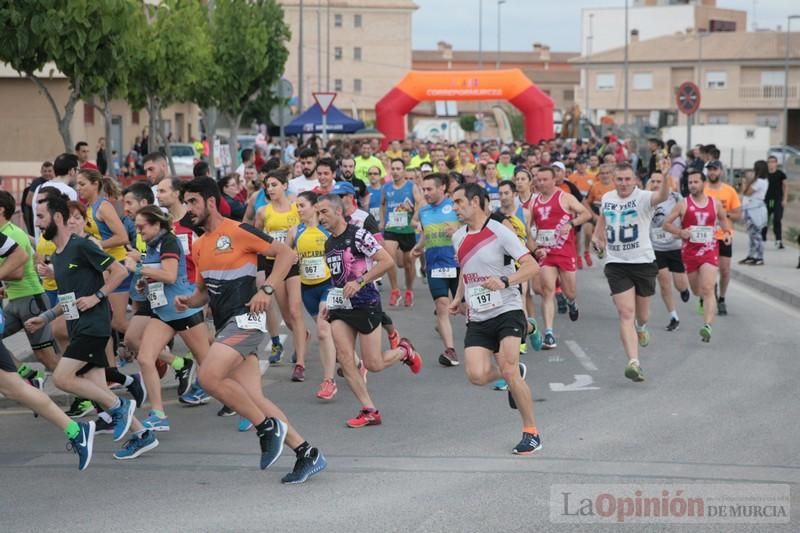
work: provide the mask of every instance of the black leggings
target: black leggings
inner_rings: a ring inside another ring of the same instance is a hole
[[[772,217],[774,236],[775,234],[775,240],[782,240],[782,224],[783,208],[781,200],[767,200],[768,221],[770,216]],[[762,236],[765,241],[767,240],[767,235],[769,224],[766,224],[762,230]]]

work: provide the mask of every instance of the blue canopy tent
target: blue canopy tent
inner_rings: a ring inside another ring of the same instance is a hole
[[[286,134],[295,135],[301,134],[322,133],[322,114],[320,106],[315,103],[285,127]],[[327,118],[327,129],[328,133],[353,133],[365,127],[364,122],[350,118],[333,105],[328,109]]]

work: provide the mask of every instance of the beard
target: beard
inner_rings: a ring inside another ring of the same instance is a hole
[[[303,168],[302,171],[303,176],[304,176],[309,179],[314,175],[315,171],[314,169]]]
[[[708,181],[712,183],[716,183],[719,181],[720,177],[721,176],[713,176],[709,174],[707,177]]]
[[[57,226],[52,220],[44,230],[43,229],[42,235],[46,240],[51,241],[56,237],[58,230]]]
[[[343,178],[348,181],[349,181],[353,178],[354,174],[352,172],[343,170],[341,174],[342,178]]]
[[[207,209],[199,215],[192,215],[192,223],[196,226],[204,227],[207,221],[209,213]]]

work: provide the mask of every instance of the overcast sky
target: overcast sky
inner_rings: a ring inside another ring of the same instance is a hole
[[[531,50],[533,41],[549,45],[553,51],[580,51],[580,14],[582,8],[624,6],[624,0],[508,0],[501,6],[502,50]],[[479,0],[415,0],[419,8],[413,16],[413,49],[435,49],[438,41],[443,40],[452,44],[456,50],[478,50],[478,10]],[[760,28],[775,28],[779,25],[785,28],[787,16],[791,14],[800,14],[800,2],[793,0],[717,0],[718,7],[744,10],[748,12],[748,30],[752,30],[754,18]],[[483,48],[490,51],[497,49],[497,0],[483,0]],[[800,31],[800,21],[794,20],[793,25]]]

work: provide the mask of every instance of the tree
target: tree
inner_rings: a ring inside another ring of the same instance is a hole
[[[125,52],[118,44],[126,33],[134,5],[131,0],[77,1],[27,0],[23,2],[11,0],[0,0],[0,33],[5,37],[0,48],[0,59],[31,80],[45,96],[54,113],[65,151],[72,152],[73,146],[70,128],[76,105],[80,99],[96,94],[109,84],[108,65],[116,65]],[[68,79],[69,95],[63,106],[58,102],[45,84],[41,71],[49,61]]]
[[[464,131],[468,133],[475,132],[476,124],[478,120],[474,114],[470,114],[466,115],[459,116],[459,124]]]
[[[212,68],[205,69],[207,74],[200,102],[203,108],[213,106],[225,115],[230,124],[229,146],[232,162],[236,162],[239,125],[245,113],[254,102],[258,108],[263,108],[265,100],[269,101],[270,87],[279,80],[289,54],[287,45],[290,35],[288,26],[285,22],[282,9],[275,0],[254,0],[247,2],[236,0],[216,0],[211,5],[210,21],[212,40]],[[208,130],[209,142],[213,143],[214,131]]]

